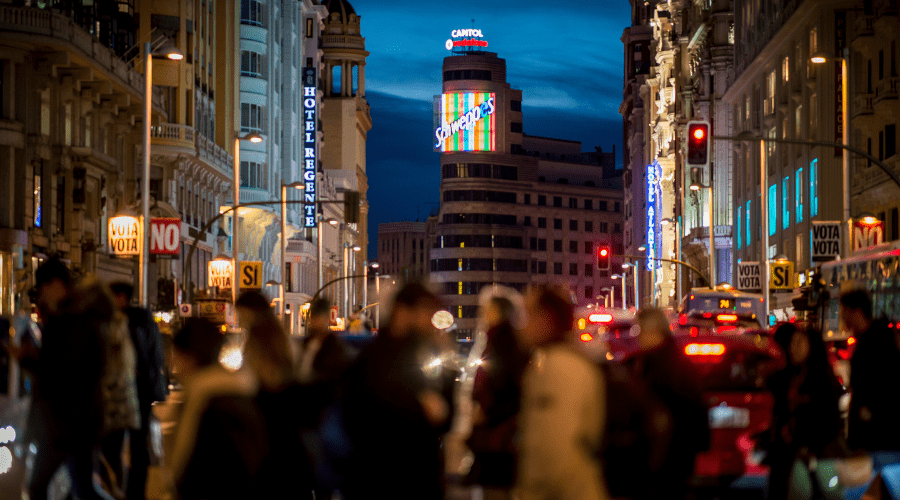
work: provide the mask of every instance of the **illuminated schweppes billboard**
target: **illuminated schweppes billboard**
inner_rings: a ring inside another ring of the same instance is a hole
[[[474,151],[495,151],[495,134],[497,121],[496,112],[495,93],[468,93],[446,93],[435,98],[435,150],[443,152]]]

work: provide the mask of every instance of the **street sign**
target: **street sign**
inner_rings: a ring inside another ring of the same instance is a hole
[[[179,312],[181,317],[188,317],[192,316],[192,305],[190,304],[182,304],[179,308]]]
[[[883,244],[884,242],[884,221],[867,222],[864,220],[853,220],[852,243],[851,252],[855,252]]]
[[[815,262],[820,261],[828,261],[836,259],[840,254],[841,230],[841,221],[813,221],[811,233],[811,260]]]
[[[241,288],[251,288],[260,289],[261,287],[262,271],[262,262],[258,261],[242,261],[240,264],[240,271],[239,276]]]
[[[737,290],[752,292],[762,291],[761,270],[759,262],[740,262],[738,265],[738,277]]]
[[[198,316],[209,320],[214,323],[220,324],[227,323],[228,321],[230,310],[230,305],[227,301],[220,299],[199,299],[196,301]]]
[[[232,262],[229,260],[213,260],[208,263],[208,286],[229,289],[232,287],[232,277],[233,271]]]
[[[794,287],[794,263],[789,261],[777,261],[775,262],[770,262],[770,281],[769,285],[771,290],[792,290]]]
[[[150,254],[177,256],[179,252],[181,241],[180,242],[181,219],[175,218],[153,218],[151,221],[151,231]]]

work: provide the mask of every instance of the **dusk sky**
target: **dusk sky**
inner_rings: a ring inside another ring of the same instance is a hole
[[[523,123],[525,134],[582,141],[582,151],[593,151],[597,145],[610,152],[615,144],[617,165],[621,165],[622,122],[618,110],[622,93],[622,31],[630,24],[628,0],[568,0],[560,3],[543,0],[456,0],[450,3],[427,0],[349,0],[362,19],[362,31],[369,54],[366,67],[366,92],[374,124],[367,141],[367,171],[369,179],[369,257],[376,258],[378,223],[423,219],[439,207],[440,155],[432,151],[432,97],[441,93],[442,59],[451,54],[444,46],[452,30],[474,27],[481,29],[490,51],[507,60],[507,79],[512,87],[523,90]]]

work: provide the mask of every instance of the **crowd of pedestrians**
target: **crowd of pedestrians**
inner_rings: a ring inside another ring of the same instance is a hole
[[[427,286],[411,282],[395,294],[386,325],[358,352],[329,329],[330,302],[319,297],[310,303],[303,336],[289,337],[264,294],[247,291],[236,301],[237,320],[245,336],[242,368],[227,368],[219,362],[225,336],[217,326],[201,318],[187,319],[173,337],[172,371],[181,389],[174,443],[165,458],[173,496],[184,500],[246,498],[443,499],[446,489],[444,441],[458,412],[453,393],[464,374],[447,360],[455,345],[432,321],[444,304]],[[690,483],[696,457],[711,445],[702,379],[677,346],[664,313],[656,308],[637,311],[633,333],[636,349],[622,362],[604,364],[588,358],[573,342],[574,306],[566,289],[534,285],[523,299],[513,290],[499,289],[482,301],[479,310],[484,349],[476,354],[470,430],[465,441],[474,458],[464,480],[481,489],[485,500],[691,499]],[[40,341],[9,348],[34,376],[35,386],[26,439],[38,445],[27,493],[31,499],[47,498],[49,481],[60,466],[68,468],[74,498],[145,499],[153,402],[166,400],[169,384],[160,333],[148,311],[131,305],[132,286],[121,282],[106,286],[87,278],[76,283],[63,263],[52,258],[37,270],[35,299],[41,319]],[[900,462],[899,398],[884,397],[899,384],[900,336],[873,315],[868,295],[851,291],[840,298],[842,318],[857,340],[850,381],[853,394],[847,430],[837,404],[844,388],[835,376],[821,334],[809,325],[782,324],[772,335],[785,360],[768,378],[766,387],[775,399],[770,427],[759,437],[770,468],[768,499],[790,499],[799,471],[812,471],[817,460],[863,455],[872,457],[875,470]]]

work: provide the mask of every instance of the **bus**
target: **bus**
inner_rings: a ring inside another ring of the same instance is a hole
[[[761,328],[764,326],[765,316],[763,295],[735,290],[729,285],[721,285],[715,288],[693,288],[682,300],[678,311],[681,318],[705,318],[727,322],[747,321],[754,322]]]

